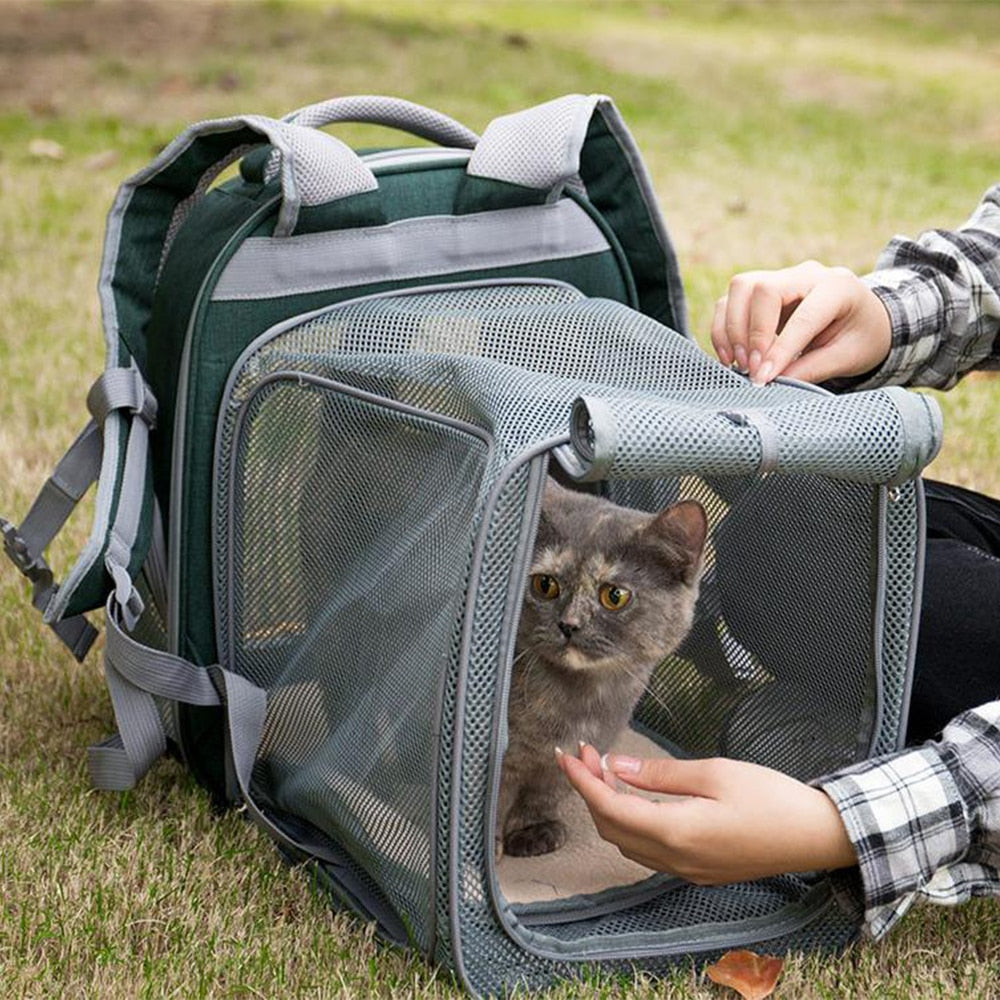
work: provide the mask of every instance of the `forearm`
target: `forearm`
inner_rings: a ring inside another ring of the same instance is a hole
[[[990,189],[969,221],[955,231],[931,230],[914,239],[896,237],[881,254],[875,271],[863,279],[882,301],[891,319],[892,343],[888,359],[856,387],[864,388],[891,383],[949,388],[970,369],[1000,368],[1000,184]]]
[[[1000,710],[1000,702],[994,702],[960,716],[946,727],[941,740],[847,769],[817,783],[835,803],[857,856],[863,893],[866,924],[875,937],[887,932],[918,894],[949,904],[977,895],[1000,894]]]

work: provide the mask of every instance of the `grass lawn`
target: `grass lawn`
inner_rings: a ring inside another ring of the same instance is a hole
[[[810,256],[866,271],[889,235],[962,221],[1000,170],[1000,5],[993,3],[537,2],[398,3],[238,2],[0,2],[0,512],[17,521],[84,419],[84,394],[104,362],[96,291],[104,218],[118,184],[193,120],[250,111],[274,115],[338,93],[390,93],[438,107],[479,131],[493,116],[575,90],[614,96],[647,159],[681,261],[695,329],[705,344],[713,304],[735,270],[786,265]],[[362,923],[333,913],[301,873],[284,868],[266,839],[236,815],[212,816],[205,795],[177,765],[163,762],[132,794],[110,795],[88,789],[83,748],[114,728],[98,647],[80,668],[39,625],[19,578],[5,561],[0,572],[0,995],[12,997],[458,997],[458,989],[441,972],[377,944]],[[1000,908],[985,901],[955,910],[918,907],[887,942],[859,945],[837,959],[791,958],[777,997],[983,998],[1000,996]],[[982,374],[943,397],[948,440],[931,473],[983,491],[1000,492],[1000,382]],[[694,970],[660,982],[604,979],[554,989],[551,997],[714,997],[728,995]],[[85,510],[58,541],[52,562],[64,569],[89,534]],[[384,141],[374,130],[350,126],[337,133],[351,143]]]

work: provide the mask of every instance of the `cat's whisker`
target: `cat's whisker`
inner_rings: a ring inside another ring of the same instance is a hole
[[[666,713],[667,717],[671,723],[677,723],[678,721],[674,713],[673,707],[670,705],[654,692],[647,681],[643,686],[644,696],[649,698]],[[641,680],[641,675],[629,670],[628,667],[623,665],[622,668],[623,672],[634,679]]]

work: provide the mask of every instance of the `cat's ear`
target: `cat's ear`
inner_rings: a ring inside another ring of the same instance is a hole
[[[700,570],[702,557],[708,533],[707,515],[701,504],[693,500],[683,500],[664,509],[656,515],[646,528],[646,532],[668,540],[680,549],[683,565],[683,576],[686,583],[694,582]]]

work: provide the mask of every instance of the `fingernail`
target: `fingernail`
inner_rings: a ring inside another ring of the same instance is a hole
[[[602,771],[606,771],[610,770],[609,763],[609,755],[606,753],[601,756],[600,760],[600,764]]]
[[[564,752],[558,745],[554,747],[554,750],[556,757],[560,757],[564,755]]]
[[[618,773],[637,774],[641,768],[641,760],[630,756],[617,754],[608,755],[609,770]]]
[[[722,364],[727,367],[731,365],[733,359],[732,354],[727,348],[717,348],[717,356]]]
[[[736,345],[734,348],[735,359],[738,366],[741,371],[745,371],[747,368],[747,356],[745,348],[741,345]]]
[[[584,741],[579,739],[578,744],[578,749],[581,753],[588,744]]]
[[[770,361],[765,361],[760,367],[753,380],[753,384],[757,386],[765,386],[770,379],[774,370],[774,364]]]
[[[750,370],[755,372],[760,364],[762,355],[759,350],[755,349],[750,353],[749,360],[749,366]]]

